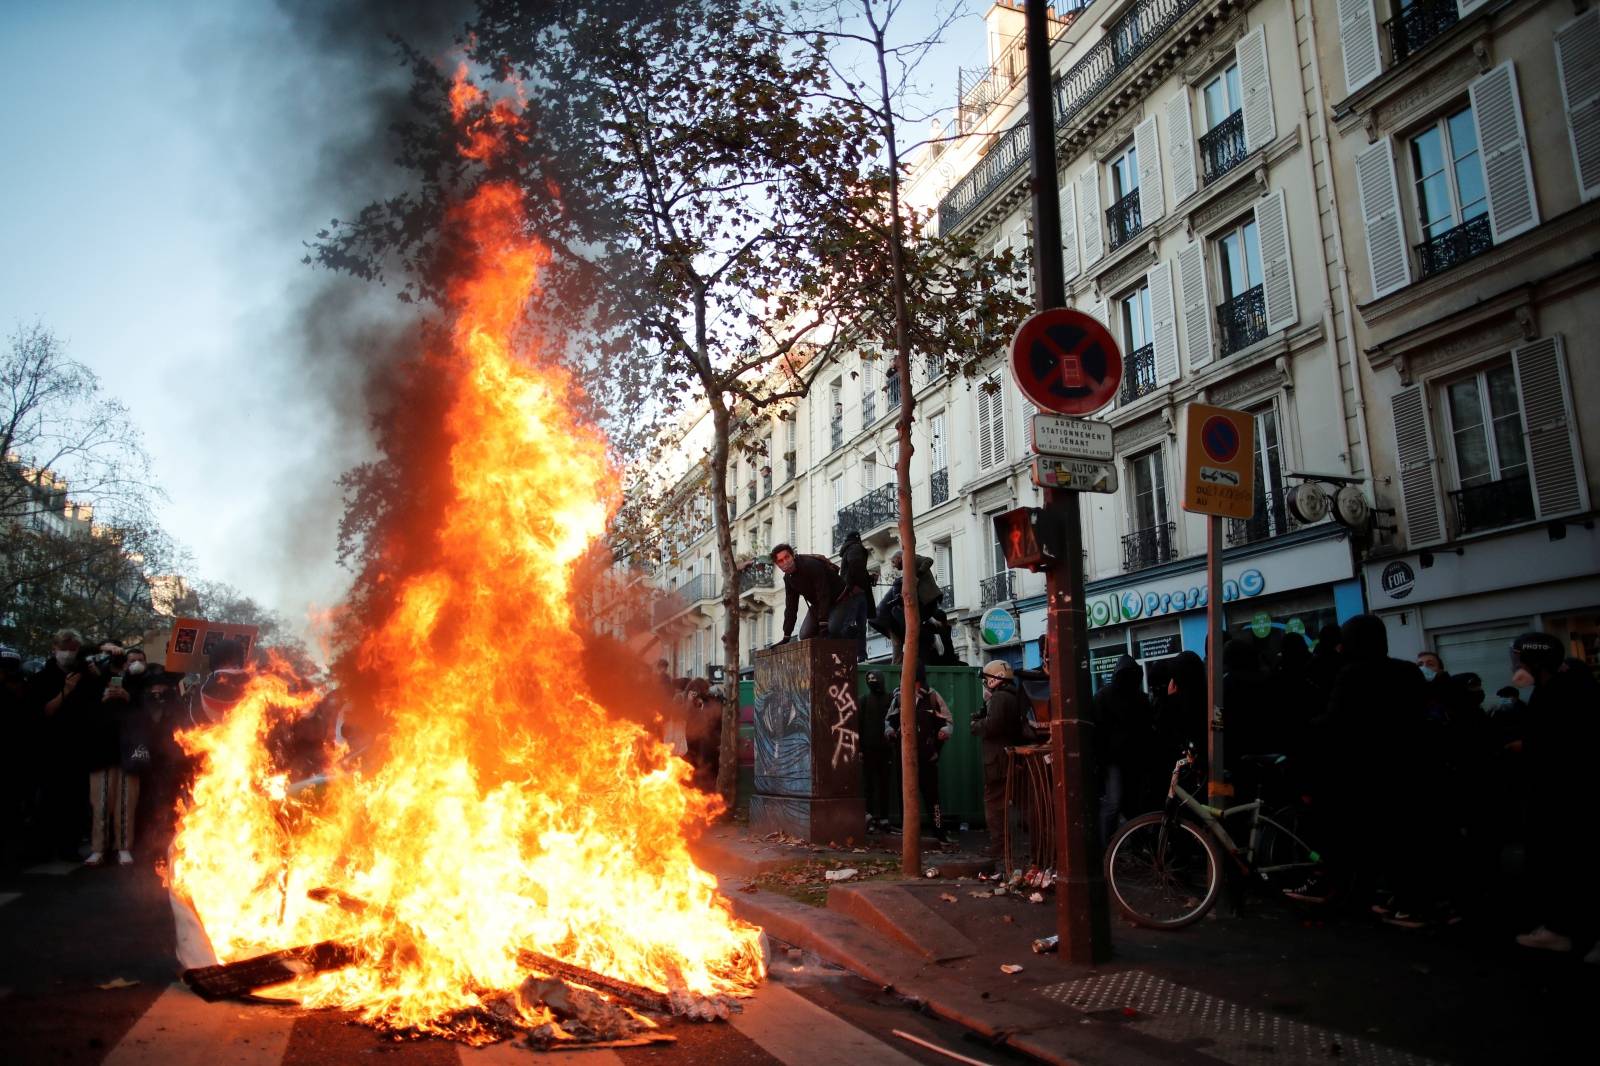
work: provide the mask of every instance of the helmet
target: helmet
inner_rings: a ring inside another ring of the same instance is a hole
[[[986,677],[994,677],[1003,680],[1011,680],[1014,675],[1011,665],[1004,660],[996,659],[990,661],[984,665],[981,672]]]
[[[1561,645],[1553,636],[1540,632],[1529,632],[1517,637],[1511,647],[1525,666],[1532,670],[1544,669],[1552,672],[1559,669],[1563,661],[1563,650]]]

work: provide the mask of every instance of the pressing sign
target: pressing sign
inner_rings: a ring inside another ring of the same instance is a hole
[[[1252,518],[1255,509],[1254,486],[1254,419],[1248,412],[1190,403],[1187,408],[1187,424],[1183,508],[1188,511],[1241,519]]]

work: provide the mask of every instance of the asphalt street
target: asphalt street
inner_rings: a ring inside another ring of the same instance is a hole
[[[638,1048],[542,1054],[505,1044],[478,1050],[443,1041],[393,1042],[335,1012],[256,1003],[205,1003],[178,983],[171,907],[156,870],[144,859],[137,866],[90,869],[66,862],[37,865],[0,874],[0,1062],[134,1066],[324,1066],[375,1061],[401,1066],[499,1066],[503,1063],[558,1062],[595,1066],[625,1064],[717,1064],[721,1066],[821,1066],[828,1063],[948,1063],[956,1061],[895,1035],[897,1029],[982,1063],[1024,1062],[1014,1053],[987,1047],[955,1025],[921,1014],[904,1001],[830,965],[777,944],[770,981],[729,1024],[681,1024],[672,1028],[676,1043]]]

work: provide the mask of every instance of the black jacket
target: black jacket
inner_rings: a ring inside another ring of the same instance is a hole
[[[870,595],[871,579],[867,568],[868,552],[857,535],[847,539],[840,549],[840,560],[845,591],[859,590]]]
[[[982,709],[972,722],[973,728],[981,736],[983,760],[986,765],[1003,758],[1005,748],[1024,744],[1023,725],[1024,706],[1014,681],[1006,680],[991,692]]]
[[[785,575],[786,604],[782,629],[785,638],[792,636],[797,616],[799,600],[803,597],[812,611],[814,618],[823,619],[843,590],[844,582],[837,567],[821,555],[804,554],[795,556],[795,567],[793,572]]]
[[[953,718],[942,697],[932,689],[923,689],[917,693],[915,705],[917,716],[917,743],[919,763],[925,766],[937,762],[940,751],[948,738],[940,739],[938,735],[941,730],[952,726]],[[898,736],[900,721],[900,688],[891,693],[888,714],[886,718],[886,731],[892,731]]]

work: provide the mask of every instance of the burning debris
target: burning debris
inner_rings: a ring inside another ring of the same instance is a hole
[[[270,736],[314,711],[324,694],[272,670],[259,673],[226,715],[181,737],[199,769],[174,842],[168,882],[176,900],[192,908],[222,965],[189,971],[184,978],[203,996],[239,996],[277,986],[308,1007],[342,1009],[395,1037],[442,1036],[478,1045],[521,1035],[532,1047],[662,1040],[664,1019],[721,1019],[765,977],[761,931],[739,920],[687,850],[685,830],[717,813],[717,801],[691,788],[689,766],[637,723],[645,714],[613,714],[593,696],[580,666],[583,623],[573,605],[573,570],[605,528],[617,498],[604,440],[570,406],[578,385],[529,345],[522,313],[546,252],[528,235],[517,188],[488,181],[447,215],[452,247],[470,251],[450,292],[448,342],[418,360],[449,400],[438,470],[416,472],[449,484],[449,505],[427,515],[425,564],[386,575],[393,601],[356,650],[372,688],[347,696],[383,726],[376,743],[313,788],[291,788],[291,775],[274,761]],[[480,92],[461,79],[453,94],[473,158],[482,158],[519,122],[513,108],[485,106]]]

